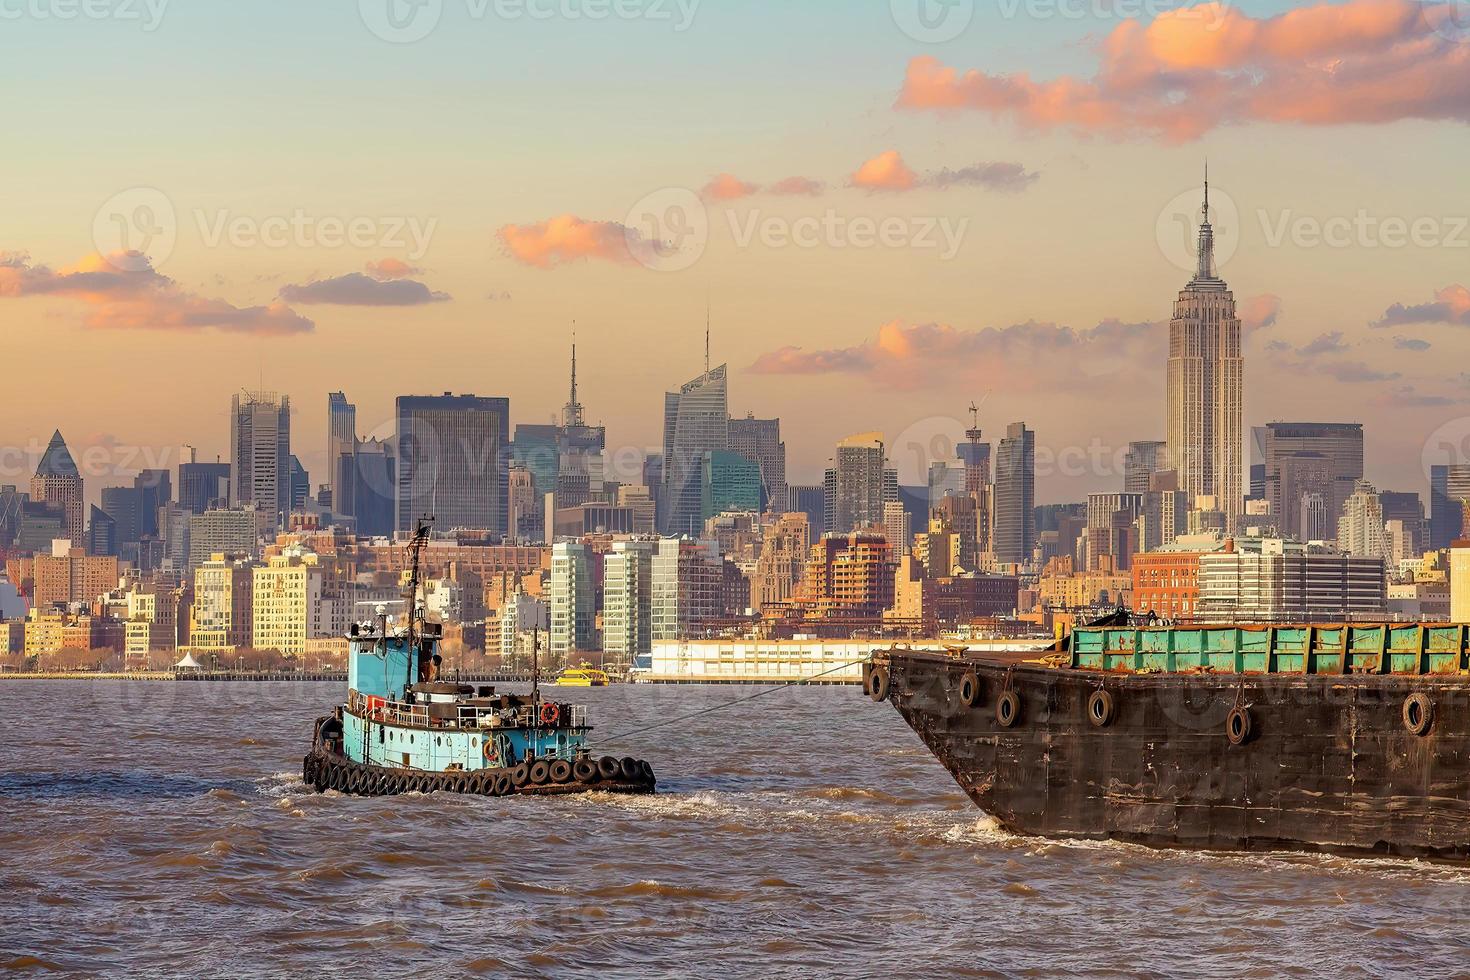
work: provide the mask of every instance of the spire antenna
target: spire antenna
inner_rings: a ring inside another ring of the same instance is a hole
[[[1213,230],[1210,220],[1208,163],[1206,158],[1205,165],[1204,198],[1202,212],[1202,221],[1199,227],[1198,264],[1195,281],[1211,281],[1215,279]]]
[[[705,375],[708,376],[711,369],[711,302],[707,295],[707,305],[705,347]]]
[[[575,320],[572,320],[572,331],[570,385],[569,400],[564,409],[562,421],[563,426],[569,428],[582,426],[584,422],[584,411],[578,397],[577,364],[577,354]]]

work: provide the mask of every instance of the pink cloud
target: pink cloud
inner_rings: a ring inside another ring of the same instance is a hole
[[[918,178],[916,173],[908,167],[897,150],[889,150],[863,163],[851,177],[851,184],[856,187],[878,191],[899,191],[912,189],[917,184]]]
[[[906,390],[926,386],[938,377],[958,373],[987,377],[987,383],[1012,390],[1032,389],[1041,380],[1060,384],[1068,373],[1076,379],[1126,371],[1166,356],[1167,331],[1162,323],[1125,323],[1111,319],[1084,331],[1048,322],[1031,321],[1004,327],[967,330],[940,323],[915,324],[894,320],[880,326],[875,337],[852,347],[808,351],[791,345],[762,354],[751,367],[753,373],[779,375],[850,374],[881,386]]]
[[[942,190],[967,186],[1006,192],[1018,192],[1024,190],[1037,180],[1039,175],[1028,171],[1020,163],[1004,162],[983,162],[958,169],[945,168],[939,171],[920,175],[908,166],[897,151],[888,151],[865,162],[852,176],[850,181],[853,186],[875,191],[901,192],[924,188]]]
[[[1238,315],[1242,321],[1242,331],[1248,335],[1276,324],[1282,309],[1282,301],[1279,296],[1272,294],[1262,294],[1245,299],[1238,307]]]
[[[410,276],[423,274],[425,270],[397,258],[389,257],[376,262],[372,261],[368,262],[365,267],[367,273],[375,279],[382,280],[404,279]]]
[[[938,323],[915,324],[896,319],[880,326],[872,339],[850,347],[810,350],[790,345],[761,354],[751,366],[753,373],[777,375],[853,374],[881,386],[900,389],[920,388],[939,378],[957,373],[985,379],[986,384],[1009,390],[1033,390],[1039,387],[1073,384],[1085,388],[1099,378],[1129,378],[1128,384],[1152,385],[1167,356],[1168,325],[1163,322],[1127,322],[1109,318],[1086,330],[1034,320],[1003,327],[965,329]],[[1279,297],[1264,295],[1244,300],[1243,329],[1259,329],[1266,318],[1273,321],[1282,306]]]
[[[197,330],[209,328],[225,331],[283,335],[310,332],[316,325],[281,302],[251,307],[237,307],[223,300],[203,297],[180,288],[175,281],[156,272],[146,258],[138,253],[88,256],[72,269],[57,271],[43,265],[32,264],[27,256],[11,253],[0,256],[0,298],[18,298],[49,295],[75,299],[89,307],[83,321],[86,326],[99,329],[136,330]]]
[[[729,201],[751,196],[760,190],[758,185],[742,181],[730,173],[722,173],[711,180],[701,191],[701,197],[708,201]]]
[[[785,196],[819,196],[825,191],[825,186],[821,181],[799,176],[792,176],[779,181],[768,188],[770,194]]]
[[[1320,3],[1272,17],[1255,18],[1223,3],[1205,3],[1162,13],[1147,24],[1133,18],[1118,25],[1099,45],[1100,64],[1094,76],[1035,80],[1025,73],[991,74],[977,70],[961,72],[928,55],[912,58],[896,104],[903,110],[976,110],[1039,130],[1060,128],[1115,138],[1149,138],[1180,142],[1195,139],[1218,126],[1254,122],[1304,124],[1383,123],[1406,119],[1445,119],[1470,122],[1470,45],[1457,43],[1453,32],[1454,2],[1418,4],[1409,0],[1350,0],[1342,4]]]
[[[585,220],[571,214],[565,214],[545,221],[526,225],[508,224],[498,229],[497,236],[512,257],[526,264],[544,269],[579,260],[594,259],[618,263],[629,263],[648,260],[661,252],[662,246],[643,237],[641,233],[618,222]]]
[[[403,278],[378,278],[360,273],[350,273],[345,275],[301,284],[287,284],[279,292],[282,299],[300,304],[326,304],[356,306],[415,306],[451,300],[450,294],[430,289],[424,282]]]
[[[1398,325],[1439,323],[1470,326],[1470,289],[1456,283],[1437,291],[1433,302],[1408,305],[1396,303],[1389,307],[1380,319],[1371,324],[1375,329]]]

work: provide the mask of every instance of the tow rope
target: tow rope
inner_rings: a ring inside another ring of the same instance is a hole
[[[864,658],[859,660],[845,663],[821,672],[801,678],[758,692],[754,694],[645,727],[616,734],[605,739],[598,738],[599,745],[605,742],[614,742],[633,735],[643,734],[719,711],[725,710],[741,704],[795,687],[802,686],[829,674],[868,662],[869,658]]]

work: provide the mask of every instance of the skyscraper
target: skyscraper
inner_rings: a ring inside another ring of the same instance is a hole
[[[266,392],[243,392],[233,397],[231,437],[233,482],[230,502],[236,506],[254,506],[263,531],[280,528],[284,517],[291,509],[291,473],[290,406],[288,397]]]
[[[702,461],[701,488],[702,495],[701,516],[703,522],[720,513],[735,511],[760,513],[763,493],[762,477],[758,463],[734,452],[717,450],[705,453]]]
[[[1036,541],[1035,518],[1035,433],[1018,421],[1008,426],[1005,437],[999,443],[996,460],[993,548],[997,561],[1002,564],[1024,564],[1030,562]]]
[[[85,543],[84,483],[76,464],[67,447],[61,432],[55,431],[31,481],[30,497],[33,504],[43,504],[59,515],[64,533],[80,549]]]
[[[1131,494],[1140,494],[1148,492],[1153,473],[1165,468],[1166,445],[1162,442],[1154,441],[1138,441],[1129,443],[1124,459],[1124,481],[1123,492]]]
[[[845,534],[874,525],[884,526],[884,504],[890,501],[899,502],[897,472],[886,466],[887,459],[884,438],[881,433],[873,432],[848,437],[837,445],[833,468],[827,470],[824,485],[824,527],[826,533]]]
[[[662,485],[659,509],[660,524],[664,533],[675,535],[697,535],[704,524],[701,516],[703,459],[706,452],[728,450],[729,435],[727,365],[709,369],[705,373],[665,396]]]
[[[509,414],[509,399],[447,394],[440,396],[402,396],[397,399],[397,440],[398,530],[411,530],[420,517],[435,516],[438,529],[449,530],[457,528],[505,531],[505,494],[508,480],[507,437]]]
[[[182,508],[191,513],[200,514],[212,508],[227,505],[230,496],[231,476],[230,464],[222,462],[203,463],[191,461],[179,465],[179,502]]]
[[[759,465],[763,488],[762,510],[783,514],[787,508],[786,447],[780,438],[780,419],[757,419],[750,415],[742,419],[731,419],[729,423],[729,450]]]
[[[1345,504],[1364,475],[1364,438],[1362,425],[1355,423],[1274,422],[1263,427],[1264,497],[1269,501],[1279,534],[1301,540],[1312,540],[1302,523],[1302,501],[1308,494],[1320,494],[1327,511],[1324,539],[1336,539],[1338,522]]]
[[[1241,351],[1241,327],[1232,290],[1215,273],[1213,231],[1209,218],[1208,180],[1206,175],[1203,218],[1199,231],[1197,272],[1176,299],[1170,326],[1170,351],[1167,368],[1167,444],[1169,467],[1177,471],[1180,489],[1193,501],[1200,496],[1213,496],[1231,526],[1240,511],[1244,491],[1243,362]]]
[[[819,540],[827,531],[825,520],[825,487],[817,485],[788,485],[788,513],[803,513],[807,517],[809,537],[813,541]]]
[[[1470,463],[1431,465],[1430,516],[1430,547],[1436,549],[1447,548],[1455,541],[1464,537],[1466,501],[1470,499]]]
[[[334,513],[346,516],[354,516],[352,487],[346,484],[355,473],[355,467],[350,465],[345,468],[340,464],[343,456],[355,461],[357,446],[356,417],[356,406],[348,402],[344,392],[329,393],[328,406],[327,480],[332,494],[332,509]]]
[[[310,496],[310,476],[298,457],[293,454],[289,457],[290,487],[290,511],[295,512],[303,510]]]

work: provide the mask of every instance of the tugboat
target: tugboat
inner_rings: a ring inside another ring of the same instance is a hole
[[[491,796],[568,794],[581,792],[652,793],[657,781],[650,763],[633,758],[593,757],[589,748],[586,706],[542,698],[537,667],[529,695],[497,694],[494,688],[451,683],[441,677],[442,625],[427,622],[418,603],[420,553],[429,539],[428,522],[420,521],[410,548],[409,615],[405,626],[396,629],[380,606],[376,621],[350,627],[347,702],[316,721],[311,748],[303,761],[303,780],[320,793],[329,789],[351,795],[380,796],[416,792],[445,792]]]
[[[1059,839],[1113,839],[1158,847],[1215,850],[1292,850],[1413,857],[1470,864],[1470,628],[1459,624],[1355,623],[1139,628],[1120,617],[1077,629],[1049,651],[886,650],[875,652],[864,673],[865,691],[874,701],[891,703],[974,802],[1010,832]]]

